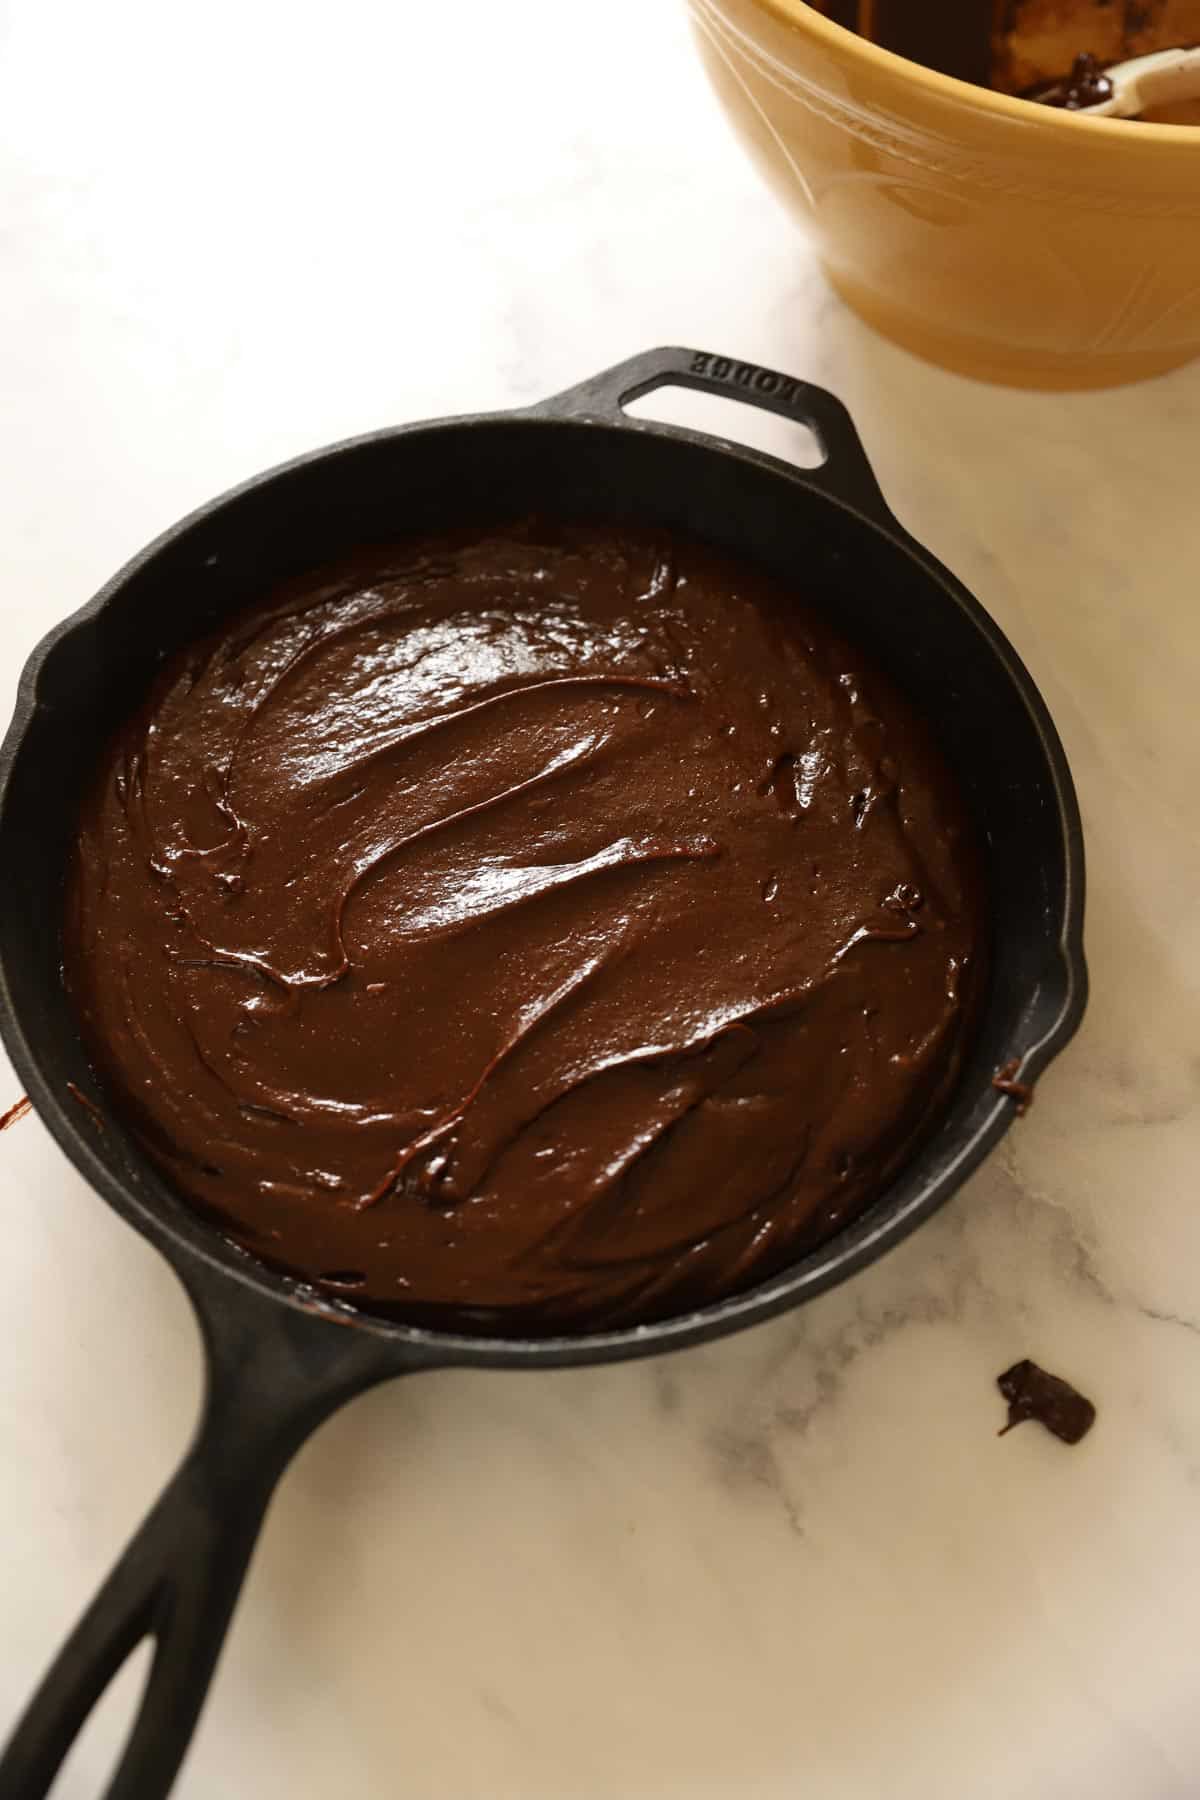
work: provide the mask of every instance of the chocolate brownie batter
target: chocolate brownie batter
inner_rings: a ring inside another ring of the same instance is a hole
[[[954,1082],[980,976],[984,931],[971,839],[951,777],[905,702],[793,594],[698,543],[633,530],[542,525],[374,551],[281,589],[166,667],[143,709],[120,730],[84,805],[65,927],[66,973],[113,1104],[180,1190],[248,1251],[356,1305],[468,1330],[595,1327],[661,1316],[748,1285],[860,1211],[910,1152]]]

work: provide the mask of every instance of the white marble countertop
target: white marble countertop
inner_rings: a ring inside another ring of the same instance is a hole
[[[1064,399],[989,390],[924,367],[872,337],[830,297],[806,248],[742,159],[694,63],[681,10],[666,0],[615,0],[583,14],[550,0],[324,8],[215,0],[201,9],[10,0],[0,14],[3,274],[0,284],[0,705],[34,641],[159,527],[235,479],[313,444],[389,422],[531,400],[654,342],[689,341],[815,377],[850,403],[893,507],[1001,619],[1044,688],[1074,761],[1089,837],[1091,1014],[1001,1155],[900,1252],[797,1316],[659,1364],[527,1377],[455,1372],[380,1389],[338,1416],[301,1455],[274,1505],[180,1795],[411,1796],[416,1800],[1191,1800],[1200,1790],[1196,1623],[1200,1610],[1200,776],[1195,496],[1200,367],[1131,391]],[[6,1725],[184,1446],[199,1396],[198,1344],[175,1278],[82,1184],[32,1117],[0,1138],[5,1230],[0,1275],[0,1727]],[[1032,1425],[1000,1440],[995,1374],[1026,1353],[1077,1380],[1101,1407],[1092,1437],[1070,1452]],[[129,1698],[128,1678],[73,1757],[60,1800],[94,1800]],[[797,433],[747,419],[785,454]],[[0,1064],[0,1109],[17,1094]]]

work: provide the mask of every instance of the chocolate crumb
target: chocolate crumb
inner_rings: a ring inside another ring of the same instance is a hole
[[[21,1096],[12,1107],[0,1115],[0,1131],[4,1130],[17,1122],[29,1112],[32,1104],[27,1096]]]
[[[1017,1102],[1017,1117],[1023,1117],[1033,1103],[1034,1093],[1033,1085],[1015,1080],[1017,1070],[1020,1065],[1019,1059],[1014,1058],[1004,1065],[993,1078],[991,1086]]]
[[[1048,1373],[1031,1360],[1025,1359],[1015,1364],[997,1378],[997,1385],[1009,1406],[1008,1422],[997,1435],[1004,1435],[1016,1425],[1035,1418],[1063,1442],[1072,1445],[1079,1443],[1095,1423],[1096,1409],[1094,1404],[1063,1379]]]

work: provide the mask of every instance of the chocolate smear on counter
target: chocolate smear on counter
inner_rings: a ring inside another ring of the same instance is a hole
[[[1019,1059],[1014,1058],[1004,1065],[993,1078],[991,1086],[1017,1102],[1017,1117],[1023,1117],[1033,1103],[1034,1091],[1032,1084],[1021,1082],[1015,1079],[1016,1073],[1020,1065]]]
[[[27,1096],[21,1096],[16,1103],[0,1116],[0,1131],[5,1130],[25,1116],[31,1109],[31,1102]]]
[[[1018,1424],[1034,1418],[1065,1444],[1076,1445],[1089,1432],[1096,1419],[1096,1409],[1092,1402],[1061,1378],[1048,1373],[1031,1360],[1025,1359],[1015,1364],[997,1378],[997,1385],[1008,1404],[1008,1422],[997,1435],[1004,1435]]]

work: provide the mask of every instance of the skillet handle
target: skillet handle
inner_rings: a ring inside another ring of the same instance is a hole
[[[0,1800],[43,1800],[69,1748],[112,1679],[144,1638],[154,1639],[153,1660],[133,1726],[106,1792],[106,1800],[161,1800],[169,1793],[198,1719],[271,1494],[293,1454],[322,1420],[353,1394],[403,1369],[396,1356],[363,1331],[271,1307],[227,1277],[204,1276],[187,1280],[203,1331],[207,1354],[207,1395],[199,1428],[189,1452],[62,1649],[19,1722],[0,1760]]]
[[[649,349],[528,410],[534,415],[620,423],[629,429],[678,430],[627,416],[622,410],[633,401],[662,387],[673,386],[714,393],[807,426],[815,435],[826,459],[818,468],[802,471],[803,479],[872,520],[892,529],[896,527],[848,409],[831,391],[779,371],[713,353],[678,346]],[[702,440],[707,434],[688,431],[676,434]]]

